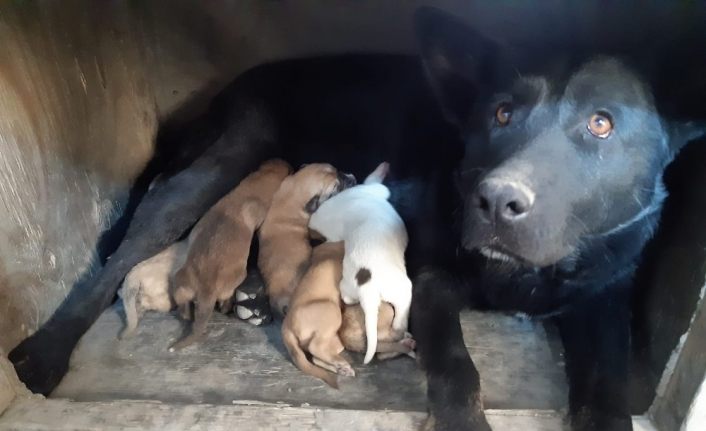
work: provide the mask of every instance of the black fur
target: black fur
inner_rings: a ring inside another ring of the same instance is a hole
[[[366,283],[370,281],[371,277],[371,271],[366,268],[360,268],[356,274],[356,280],[359,286],[361,286]]]
[[[387,179],[393,203],[407,225],[410,241],[406,260],[415,284],[411,324],[427,376],[430,408],[436,430],[489,430],[480,401],[480,377],[463,343],[458,314],[463,305],[483,309],[518,310],[556,320],[565,346],[570,389],[570,412],[575,430],[611,431],[631,429],[626,392],[629,337],[629,296],[635,263],[659,219],[661,170],[681,144],[698,133],[699,128],[673,128],[658,117],[647,86],[632,72],[612,60],[593,62],[573,74],[527,79],[520,76],[501,46],[476,34],[456,20],[432,9],[421,9],[416,20],[424,66],[415,57],[354,55],[289,61],[256,67],[238,78],[216,98],[207,116],[217,133],[183,135],[203,137],[203,151],[193,164],[156,185],[140,203],[122,244],[93,279],[73,292],[47,325],[15,349],[10,357],[23,381],[35,392],[49,393],[65,373],[73,346],[109,303],[120,281],[133,265],[153,255],[182,235],[210,206],[266,158],[277,155],[296,165],[307,162],[327,162],[362,179],[384,159],[393,167]],[[497,204],[518,191],[486,184],[497,177],[524,183],[535,192],[531,210],[512,205],[514,213],[527,213],[508,222],[481,202],[490,197]],[[585,120],[596,110],[609,110],[615,121],[615,134],[601,142],[585,132]],[[509,126],[498,129],[492,119],[498,104],[509,99],[516,106]],[[505,254],[507,262],[486,259],[478,249]]]
[[[308,214],[312,214],[318,209],[319,205],[320,196],[316,195],[309,200],[305,206],[305,210]]]

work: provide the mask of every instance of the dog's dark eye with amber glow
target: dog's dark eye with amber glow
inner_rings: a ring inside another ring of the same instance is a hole
[[[593,114],[590,118],[588,122],[587,127],[590,133],[594,136],[603,139],[609,137],[613,130],[613,122],[609,114],[604,112],[599,111]]]
[[[498,107],[495,113],[495,121],[498,126],[503,127],[509,124],[512,114],[512,106],[508,103],[501,103]]]

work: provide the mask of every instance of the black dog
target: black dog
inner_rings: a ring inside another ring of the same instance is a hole
[[[204,123],[219,133],[204,133],[203,152],[188,168],[160,182],[140,203],[125,239],[100,273],[82,288],[76,288],[50,322],[10,354],[21,377],[34,391],[48,393],[65,373],[73,345],[110,303],[119,282],[131,267],[173,242],[228,190],[266,158],[277,154],[295,164],[322,160],[362,177],[384,159],[391,163],[393,200],[410,233],[408,260],[415,286],[411,325],[429,381],[430,425],[439,430],[489,430],[482,409],[478,374],[463,343],[458,316],[461,304],[479,308],[519,310],[556,319],[565,346],[570,387],[570,406],[574,430],[631,430],[626,391],[628,366],[630,282],[637,258],[657,223],[663,195],[661,172],[680,145],[693,136],[688,128],[681,130],[680,139],[671,139],[670,130],[657,114],[648,87],[615,59],[590,61],[569,77],[519,77],[499,47],[434,9],[422,9],[416,16],[425,68],[416,59],[399,56],[346,56],[283,62],[258,67],[244,74],[215,99]]]

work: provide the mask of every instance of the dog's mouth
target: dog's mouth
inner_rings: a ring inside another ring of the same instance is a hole
[[[484,256],[489,259],[504,262],[516,262],[517,260],[516,258],[504,252],[491,247],[484,246],[479,249],[479,252]]]
[[[526,259],[503,248],[496,245],[487,246],[481,246],[476,249],[479,253],[490,261],[517,266],[535,266]]]

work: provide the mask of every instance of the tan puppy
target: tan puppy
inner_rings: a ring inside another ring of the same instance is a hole
[[[265,220],[259,231],[259,245],[258,266],[265,282],[273,312],[284,315],[291,296],[308,266],[311,252],[308,233],[309,216],[327,199],[346,188],[355,185],[355,178],[351,175],[340,173],[330,164],[310,164],[303,167],[284,181],[273,199],[272,204]]]
[[[382,302],[379,309],[377,329],[378,335],[378,341],[376,349],[378,360],[390,359],[401,354],[415,357],[414,351],[416,344],[409,333],[392,329],[392,324],[394,316],[394,309],[388,302]],[[365,317],[362,308],[359,304],[344,306],[342,325],[338,333],[341,340],[346,350],[361,353],[365,353],[367,345],[366,340]]]
[[[194,321],[191,334],[174,344],[171,349],[180,349],[198,340],[205,334],[206,326],[217,301],[228,301],[233,295],[236,288],[247,276],[247,261],[254,233],[264,221],[275,194],[291,171],[291,167],[283,160],[275,159],[263,163],[260,168],[243,179],[238,186],[214,205],[200,220],[195,226],[189,236],[188,254],[184,265],[175,275],[175,284],[174,299],[183,317],[188,318],[191,300],[196,302]]]
[[[330,242],[314,247],[311,259],[311,265],[294,292],[282,328],[283,341],[293,361],[303,372],[321,379],[334,388],[338,388],[336,376],[328,371],[348,376],[355,376],[354,370],[340,354],[345,349],[338,334],[342,321],[340,292],[338,286],[341,279],[344,248],[343,242]],[[308,361],[305,350],[311,354],[313,363]]]
[[[182,265],[186,256],[187,248],[187,241],[181,241],[176,243],[154,256],[136,265],[127,275],[118,293],[122,299],[126,316],[126,326],[119,338],[126,338],[133,335],[140,320],[145,311],[169,312],[174,306],[170,294],[170,285],[174,274]]]

